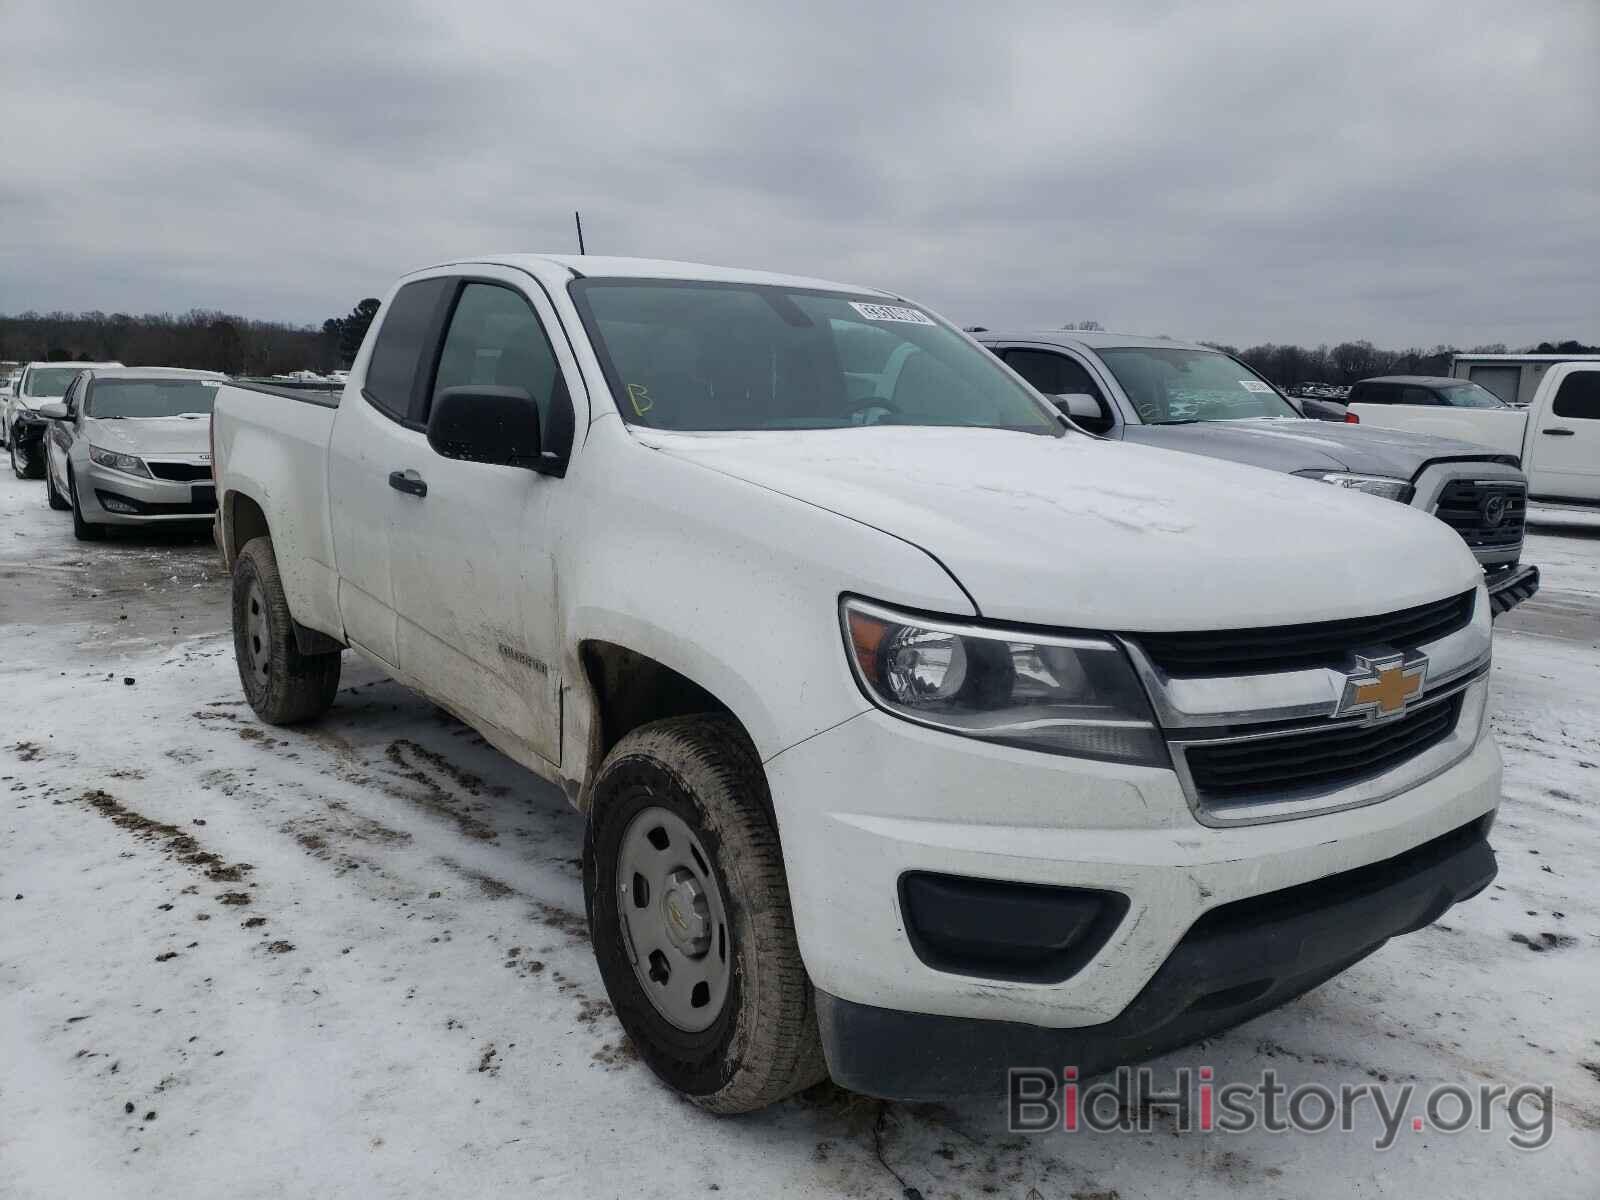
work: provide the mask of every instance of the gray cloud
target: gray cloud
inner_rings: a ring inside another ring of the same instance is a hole
[[[571,209],[582,207],[591,249],[789,270],[898,289],[964,322],[1039,326],[1092,316],[1113,327],[1237,341],[1367,338],[1389,345],[1600,337],[1600,174],[1592,150],[1600,125],[1600,9],[1592,0],[1248,3],[740,4],[688,6],[501,2],[232,5],[15,0],[7,6],[0,102],[5,121],[0,187],[0,310],[213,308],[318,322],[419,264],[490,249],[572,249]]]

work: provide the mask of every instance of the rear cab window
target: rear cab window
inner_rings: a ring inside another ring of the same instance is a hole
[[[1553,403],[1552,412],[1554,416],[1569,419],[1600,421],[1600,370],[1581,370],[1570,373],[1562,382]]]
[[[410,416],[420,408],[418,392],[423,372],[419,370],[424,350],[432,347],[442,306],[456,281],[448,276],[413,282],[400,288],[382,313],[377,338],[362,387],[362,394],[374,407],[395,421],[416,426]]]

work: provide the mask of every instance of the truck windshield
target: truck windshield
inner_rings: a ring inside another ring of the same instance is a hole
[[[1467,382],[1457,385],[1443,385],[1437,389],[1447,404],[1454,407],[1485,409],[1499,409],[1509,407],[1500,398],[1476,383]]]
[[[1300,415],[1267,382],[1239,362],[1219,352],[1168,347],[1125,347],[1098,349],[1097,354],[1105,362],[1146,424],[1168,424],[1258,418],[1296,418]]]
[[[97,379],[92,382],[85,404],[85,415],[101,419],[166,417],[210,414],[218,389],[218,382],[195,380],[131,380]]]
[[[80,366],[35,368],[28,371],[24,384],[23,395],[35,398],[54,398],[61,397],[73,380],[84,368]]]
[[[581,279],[569,286],[625,421],[649,427],[684,431],[833,429],[886,424],[988,428],[1061,436],[1063,427],[1046,403],[1008,374],[991,355],[916,307],[834,292],[718,282],[624,279]]]

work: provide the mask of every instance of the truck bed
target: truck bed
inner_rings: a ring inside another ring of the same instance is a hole
[[[330,387],[283,380],[236,380],[220,387],[213,411],[213,473],[217,482],[222,545],[228,560],[250,536],[256,500],[236,500],[239,494],[256,497],[267,527],[277,545],[294,547],[295,553],[279,558],[279,569],[291,608],[302,625],[337,637],[342,635],[328,495],[328,449],[341,392]]]

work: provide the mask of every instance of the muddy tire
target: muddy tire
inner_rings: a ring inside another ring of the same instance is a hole
[[[55,488],[53,480],[49,472],[47,463],[44,475],[46,486],[48,503],[50,508],[57,511],[64,511],[70,508],[70,504]]]
[[[72,513],[75,538],[81,541],[103,541],[108,534],[105,526],[93,524],[84,519],[79,501],[74,474],[68,469],[69,503]]]
[[[797,947],[781,851],[762,766],[744,731],[728,716],[704,715],[661,720],[628,733],[609,753],[598,774],[584,846],[583,871],[590,932],[599,968],[618,1019],[648,1065],[663,1081],[709,1112],[738,1113],[761,1109],[825,1077],[811,985]]]
[[[20,480],[38,479],[43,474],[35,463],[23,457],[20,447],[13,442],[8,449],[12,468],[15,476]],[[41,456],[44,449],[41,444]]]
[[[271,724],[284,725],[310,720],[322,714],[334,701],[340,677],[342,653],[301,654],[269,537],[259,537],[247,542],[236,559],[232,580],[232,614],[236,659],[245,696],[258,717]]]

